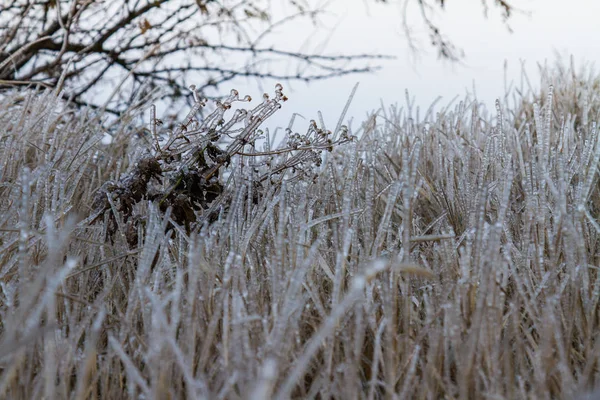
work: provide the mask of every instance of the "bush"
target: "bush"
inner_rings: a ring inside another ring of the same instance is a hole
[[[250,145],[259,133],[250,116],[267,115],[283,98],[281,90],[244,116],[223,117],[231,102],[239,100],[235,92],[203,121],[185,120],[180,128],[161,136],[153,118],[147,134],[135,127],[135,108],[112,129],[113,141],[104,146],[98,116],[70,111],[51,93],[16,93],[1,104],[0,253],[0,393],[7,398],[166,398],[381,398],[395,393],[398,398],[571,398],[598,385],[600,276],[597,269],[599,240],[596,169],[600,158],[600,145],[595,124],[558,124],[549,104],[563,104],[569,88],[556,85],[528,129],[516,120],[526,114],[499,104],[496,121],[486,120],[483,105],[468,100],[436,116],[417,117],[410,108],[383,110],[370,118],[357,133],[339,126],[331,133],[311,122],[306,138],[288,131],[284,149],[270,148],[268,134],[263,152]],[[361,139],[331,148],[356,133]],[[213,149],[204,138],[220,137]]]

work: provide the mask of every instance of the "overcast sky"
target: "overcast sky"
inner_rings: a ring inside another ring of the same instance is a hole
[[[504,62],[508,64],[508,79],[518,81],[523,60],[532,81],[538,81],[537,63],[547,61],[553,64],[557,52],[567,57],[574,55],[577,66],[586,62],[595,62],[594,57],[600,53],[600,25],[596,22],[600,11],[600,2],[587,0],[515,0],[511,2],[531,15],[517,14],[508,22],[514,33],[509,32],[497,9],[484,19],[480,0],[458,0],[446,1],[446,10],[438,13],[436,20],[456,45],[465,51],[466,57],[460,65],[438,60],[434,49],[427,45],[427,32],[419,19],[410,17],[409,21],[414,21],[415,37],[425,45],[416,59],[409,50],[401,26],[401,11],[398,4],[381,5],[372,0],[332,0],[327,8],[335,15],[322,19],[332,30],[322,30],[316,33],[307,24],[289,27],[278,32],[281,47],[295,50],[308,35],[315,34],[311,41],[313,48],[324,38],[330,35],[324,53],[380,53],[396,56],[395,60],[383,63],[380,71],[371,75],[355,75],[307,84],[295,83],[284,91],[290,98],[276,117],[272,118],[267,126],[285,125],[294,112],[302,114],[309,120],[317,117],[317,111],[322,111],[329,126],[333,125],[344,106],[348,95],[356,82],[361,84],[350,111],[356,123],[363,120],[367,112],[379,108],[381,99],[386,106],[395,103],[405,104],[405,88],[417,99],[417,106],[426,107],[439,96],[443,96],[442,105],[457,95],[463,95],[475,85],[478,99],[493,108],[493,101],[504,93]],[[240,81],[234,84],[241,93],[258,94],[256,83]],[[295,127],[299,132],[304,127],[301,123]]]

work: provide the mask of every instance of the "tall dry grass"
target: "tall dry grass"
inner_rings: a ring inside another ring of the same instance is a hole
[[[244,158],[233,160],[227,179],[228,198],[217,219],[187,234],[184,229],[168,230],[173,220],[152,204],[138,204],[134,212],[145,218],[137,248],[131,248],[122,234],[107,242],[104,224],[84,224],[96,189],[107,179],[119,179],[139,157],[140,140],[135,133],[135,110],[116,127],[112,144],[99,143],[104,133],[96,116],[64,109],[52,93],[23,92],[3,97],[0,108],[0,396],[4,398],[203,398],[208,399],[263,398],[568,399],[592,391],[600,382],[599,300],[600,200],[596,172],[600,157],[600,140],[594,118],[579,99],[578,118],[569,117],[566,107],[582,85],[560,78],[543,100],[544,107],[498,103],[494,118],[487,117],[482,105],[467,99],[456,107],[420,116],[410,106],[382,111],[362,126],[358,142],[340,147],[325,157],[319,177],[265,185],[258,194],[250,182],[255,173]]]

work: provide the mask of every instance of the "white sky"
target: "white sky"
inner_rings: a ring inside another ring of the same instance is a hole
[[[266,126],[286,126],[294,111],[303,115],[308,119],[317,119],[317,111],[323,112],[328,128],[332,128],[345,104],[348,95],[357,81],[360,85],[349,114],[355,118],[355,129],[368,112],[380,107],[380,98],[386,106],[395,103],[405,104],[405,88],[417,99],[416,104],[426,109],[438,96],[444,96],[439,105],[444,105],[457,95],[463,95],[475,85],[478,99],[493,109],[493,101],[504,94],[504,62],[508,62],[508,80],[519,81],[522,59],[532,82],[538,82],[537,63],[554,63],[557,52],[566,57],[573,55],[577,65],[594,61],[600,50],[600,25],[596,22],[600,14],[600,1],[587,0],[512,0],[515,6],[530,12],[531,16],[516,14],[508,21],[514,33],[510,34],[500,17],[500,10],[494,8],[486,20],[483,15],[483,9],[479,0],[448,0],[445,12],[438,12],[437,19],[447,36],[467,54],[462,64],[453,64],[438,60],[434,49],[428,45],[428,35],[420,19],[414,19],[415,35],[425,45],[417,60],[411,55],[401,27],[401,11],[398,4],[379,5],[373,0],[332,0],[327,8],[337,15],[322,20],[335,29],[331,32],[323,30],[316,33],[307,24],[279,30],[280,47],[295,51],[309,35],[314,34],[310,49],[317,47],[321,39],[331,34],[323,53],[383,53],[396,56],[395,60],[382,63],[383,69],[372,75],[355,75],[307,84],[297,82],[283,91],[291,98]],[[243,94],[249,93],[256,99],[260,93],[254,82],[240,81],[233,84]],[[298,121],[293,128],[301,132],[307,124]],[[266,82],[264,89],[271,92],[271,84]]]

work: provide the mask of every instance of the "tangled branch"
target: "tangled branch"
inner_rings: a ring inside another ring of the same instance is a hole
[[[0,52],[5,56],[0,61],[0,88],[23,83],[38,83],[48,87],[56,87],[64,73],[64,96],[75,104],[99,107],[107,101],[105,93],[118,93],[119,97],[105,110],[118,114],[141,91],[150,91],[160,87],[163,99],[173,102],[183,98],[187,90],[185,81],[204,79],[197,87],[204,97],[237,76],[256,78],[273,78],[281,81],[325,79],[355,73],[364,73],[378,69],[369,62],[380,60],[385,56],[367,54],[349,55],[326,55],[292,51],[262,44],[276,32],[274,28],[301,19],[313,19],[321,10],[312,10],[295,3],[298,11],[280,21],[272,21],[267,1],[252,2],[199,0],[193,3],[176,0],[94,2],[85,0],[56,0],[32,3],[24,0],[14,0],[0,4]],[[295,72],[285,67],[291,59],[295,67]]]

